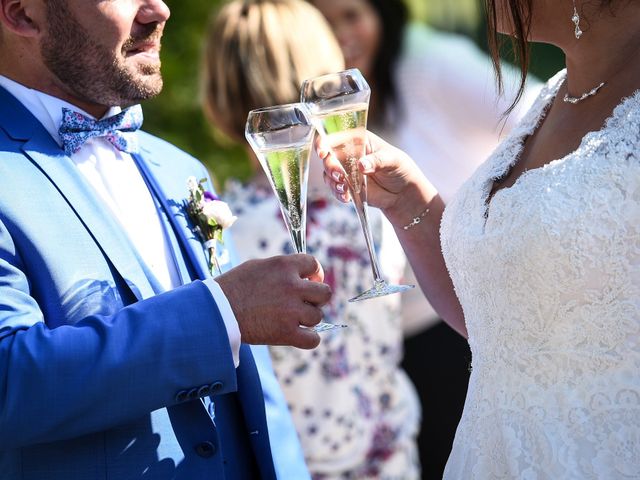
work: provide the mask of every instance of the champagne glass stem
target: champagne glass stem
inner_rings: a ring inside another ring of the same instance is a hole
[[[301,224],[301,228],[292,228],[289,220],[287,224],[294,248],[297,253],[306,254],[306,202],[301,209],[302,213]],[[343,324],[335,324],[322,321],[312,328],[316,333],[320,333],[336,329],[346,328],[347,326]],[[285,217],[286,219],[286,212]]]
[[[306,253],[306,237],[304,227],[300,229],[296,229],[290,228],[289,231],[296,253]]]
[[[385,283],[380,272],[380,268],[375,250],[367,210],[367,177],[359,173],[363,179],[359,179],[360,191],[356,192],[354,188],[349,188],[353,204],[359,219],[364,235],[373,275],[376,286]]]

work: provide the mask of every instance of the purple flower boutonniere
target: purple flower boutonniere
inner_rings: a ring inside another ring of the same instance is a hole
[[[233,215],[228,205],[210,192],[204,189],[203,185],[208,180],[204,179],[197,180],[194,176],[187,179],[187,185],[189,193],[189,197],[186,203],[186,209],[189,217],[195,228],[196,233],[199,235],[203,245],[209,254],[209,268],[213,276],[221,273],[216,256],[217,243],[223,244],[223,230],[229,227],[236,221],[237,217]]]

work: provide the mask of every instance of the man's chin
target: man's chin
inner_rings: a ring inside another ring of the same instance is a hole
[[[162,91],[163,85],[163,79],[160,70],[160,65],[154,65],[146,64],[140,66],[137,72],[132,77],[133,82],[136,86],[135,90],[138,94],[136,100],[144,100],[155,97]]]
[[[144,86],[140,90],[140,98],[137,100],[146,100],[154,97],[160,94],[162,90],[163,86],[163,81],[160,75],[151,82],[145,82]]]

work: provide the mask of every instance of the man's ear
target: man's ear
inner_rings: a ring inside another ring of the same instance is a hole
[[[34,19],[37,15],[43,11],[44,4],[40,1],[26,0],[0,0],[0,23],[2,28],[19,36],[26,37],[33,37],[38,35],[40,31],[40,27]]]

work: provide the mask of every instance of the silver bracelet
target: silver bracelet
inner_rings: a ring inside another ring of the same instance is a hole
[[[428,207],[418,216],[413,218],[411,222],[408,224],[402,227],[404,230],[408,230],[418,224],[421,223],[422,219],[429,213],[430,209]]]

